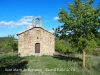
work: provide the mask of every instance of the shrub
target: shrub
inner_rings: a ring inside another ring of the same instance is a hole
[[[15,39],[13,35],[8,35],[8,37],[2,39],[4,40],[0,42],[1,43],[0,46],[0,52],[9,52],[14,51],[18,49],[17,45],[18,46],[17,40],[16,42]]]

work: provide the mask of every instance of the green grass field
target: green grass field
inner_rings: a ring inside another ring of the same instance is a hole
[[[87,56],[86,59],[86,68],[83,68],[81,67],[82,65],[81,55],[75,55],[75,57],[67,57],[59,55],[53,56],[48,56],[44,55],[40,57],[41,56],[29,56],[21,58],[17,56],[17,53],[10,53],[6,54],[0,54],[0,75],[100,75],[100,57],[92,56]]]

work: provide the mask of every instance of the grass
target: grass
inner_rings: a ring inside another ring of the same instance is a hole
[[[15,53],[10,53],[6,54],[0,55],[0,62],[3,62],[1,63],[0,64],[0,70],[3,71],[3,72],[0,72],[0,75],[99,75],[100,73],[100,57],[92,56],[87,56],[86,63],[86,68],[82,68],[81,65],[82,67],[82,63],[81,56],[80,55],[76,55],[76,57],[67,57],[59,55],[53,56],[48,56],[44,55],[40,57],[41,56],[29,56],[21,58],[17,57],[17,54]],[[5,71],[4,73],[3,69],[4,71],[4,68],[13,68],[17,69],[17,70],[13,72],[14,71]]]
[[[14,75],[18,74],[16,75],[20,74],[21,71],[13,71],[16,69],[20,69],[21,67],[21,69],[25,68],[25,66],[28,62],[23,59],[25,58],[19,58],[17,55],[17,53],[8,53],[6,54],[0,54],[0,75]]]

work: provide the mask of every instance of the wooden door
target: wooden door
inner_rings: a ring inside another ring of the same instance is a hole
[[[36,43],[35,46],[35,53],[40,53],[40,43]]]

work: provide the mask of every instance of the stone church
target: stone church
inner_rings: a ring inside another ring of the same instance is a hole
[[[50,32],[43,28],[42,27],[42,20],[39,18],[34,18],[32,22],[32,28],[26,30],[22,32],[17,34],[18,38],[18,54],[20,57],[34,55],[40,56],[43,55],[53,55],[55,51],[55,36]],[[36,20],[39,20],[39,26],[36,26]]]

